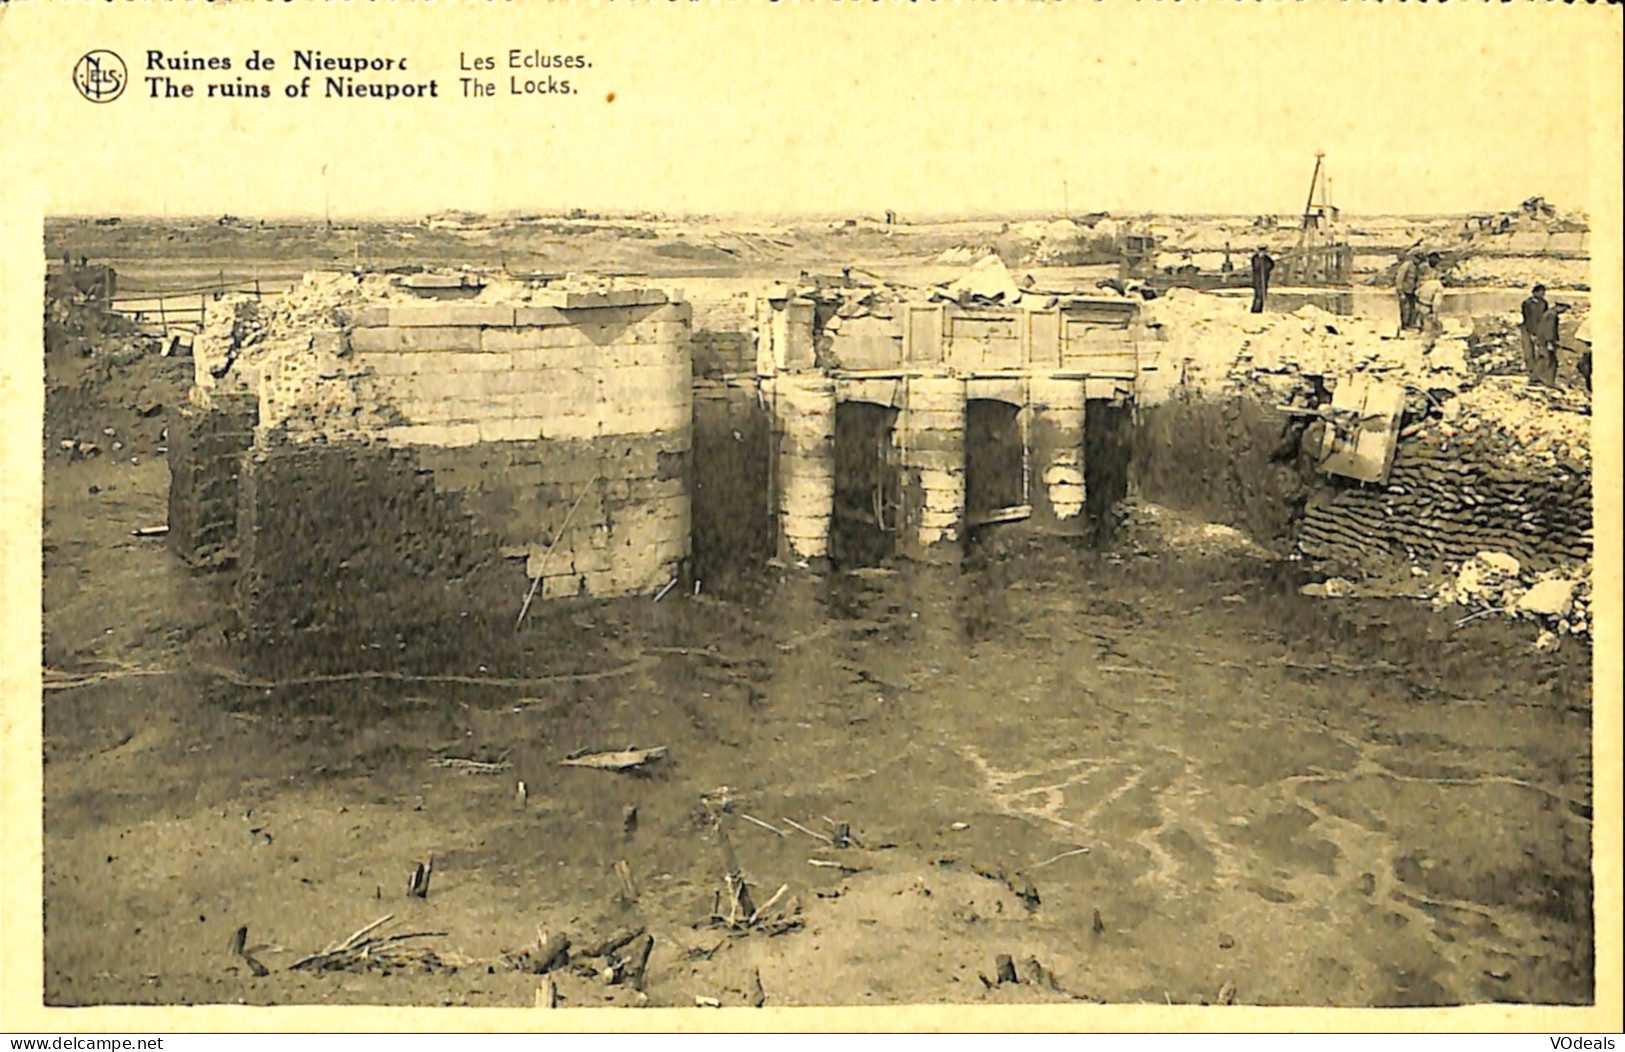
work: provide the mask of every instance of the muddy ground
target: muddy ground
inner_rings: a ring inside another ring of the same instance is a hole
[[[738,595],[552,604],[526,621],[526,642],[555,677],[491,683],[471,652],[448,680],[245,682],[228,635],[228,579],[189,571],[158,541],[130,531],[164,521],[167,468],[138,408],[136,448],[80,459],[61,452],[52,427],[92,427],[97,407],[86,401],[64,418],[47,409],[45,551],[45,996],[50,1005],[229,1002],[531,1005],[539,980],[500,961],[547,929],[582,945],[630,924],[654,938],[644,994],[571,971],[557,977],[564,1005],[750,1003],[758,979],[768,1005],[1101,1001],[1376,1006],[1498,1001],[1591,1002],[1590,653],[1570,639],[1551,655],[1532,651],[1532,629],[1393,601],[1302,598],[1295,571],[1201,528],[1136,526],[1103,552],[1007,537],[980,571],[914,568],[822,579],[784,573]],[[388,913],[439,953],[442,966],[312,973],[288,965]],[[760,903],[783,884],[802,925],[782,934],[732,934],[704,925],[722,880],[716,814]],[[559,766],[572,750],[632,745],[670,750],[642,775]],[[988,986],[999,955],[1036,959],[1054,980]],[[409,869],[433,852],[432,890],[424,900],[404,895]],[[783,821],[821,833],[847,822],[860,845],[837,851]],[[227,946],[242,924],[265,967],[259,978]],[[436,756],[498,763],[489,775],[430,765]],[[613,867],[625,860],[637,892],[629,902]]]

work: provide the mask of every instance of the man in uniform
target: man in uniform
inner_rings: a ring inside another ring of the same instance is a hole
[[[1251,256],[1251,282],[1254,295],[1250,313],[1263,313],[1269,281],[1274,262],[1264,247],[1260,247]]]
[[[1558,349],[1560,334],[1560,316],[1566,305],[1554,303],[1541,315],[1533,334],[1535,368],[1530,373],[1532,379],[1551,388],[1557,386],[1557,375],[1559,366]]]
[[[1419,286],[1423,261],[1422,254],[1419,250],[1402,258],[1395,276],[1395,285],[1399,311],[1399,331],[1403,332],[1415,327],[1417,320],[1417,291]]]
[[[1444,302],[1445,288],[1437,272],[1430,268],[1424,273],[1416,295],[1416,324],[1426,341],[1426,346],[1431,350],[1442,331],[1442,315]]]
[[[1537,284],[1532,287],[1531,295],[1521,303],[1520,339],[1527,373],[1532,382],[1549,382],[1542,379],[1547,373],[1542,343],[1544,322],[1548,314],[1552,315],[1555,329],[1555,312],[1545,299],[1545,285]],[[1555,353],[1552,357],[1550,373],[1555,377]]]

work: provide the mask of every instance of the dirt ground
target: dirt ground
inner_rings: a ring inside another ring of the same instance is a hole
[[[913,568],[820,580],[787,573],[749,594],[553,604],[527,621],[528,644],[581,673],[525,682],[484,682],[478,654],[468,653],[457,681],[241,683],[225,633],[227,580],[189,572],[157,541],[130,532],[163,521],[168,469],[159,456],[68,458],[47,433],[45,548],[45,961],[46,1003],[359,1003],[531,1005],[539,979],[499,960],[548,930],[585,945],[625,925],[654,937],[644,994],[572,970],[556,974],[564,1005],[750,1003],[758,977],[768,1005],[1101,1001],[1391,1006],[1493,1001],[1589,1003],[1592,995],[1590,855],[1590,654],[1570,640],[1552,655],[1532,652],[1529,628],[1481,619],[1461,627],[1418,603],[1302,598],[1295,573],[1217,532],[1164,514],[1100,553],[1006,537],[983,571]],[[441,966],[313,973],[287,966],[387,913],[441,955]],[[781,934],[731,934],[705,925],[724,867],[711,814],[716,811],[759,904],[781,885],[802,926]],[[574,749],[665,745],[670,752],[642,775],[559,766]],[[258,978],[227,947],[242,924],[269,972]],[[424,900],[404,895],[409,869],[433,852],[432,888]],[[822,833],[845,821],[860,845],[838,851],[784,822]],[[1040,980],[989,986],[1002,953]],[[438,756],[506,764],[490,775],[429,765]],[[627,902],[613,864],[626,861],[637,895]]]

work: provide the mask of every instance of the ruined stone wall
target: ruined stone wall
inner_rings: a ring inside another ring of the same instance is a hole
[[[253,443],[259,405],[256,398],[224,396],[216,399],[213,411],[188,406],[171,415],[168,425],[168,460],[170,472],[167,539],[171,548],[187,562],[199,567],[221,566],[236,556],[239,487],[243,456]]]
[[[354,664],[360,647],[377,659],[404,645],[421,660],[481,632],[499,641],[535,580],[535,599],[625,595],[659,588],[684,573],[690,552],[692,409],[689,307],[655,291],[527,291],[509,301],[424,302],[397,290],[380,295],[378,279],[322,275],[271,307],[223,311],[216,331],[200,336],[198,413],[178,448],[171,531],[178,545],[202,550],[220,534],[236,533],[239,612],[262,654],[281,640],[306,658]],[[252,448],[233,406],[253,410]]]
[[[1079,381],[1042,377],[1031,380],[1029,395],[1032,413],[1030,471],[1033,478],[1029,488],[1034,503],[1034,519],[1061,532],[1073,532],[1082,528],[1082,514],[1085,508],[1084,405],[1085,386]]]
[[[903,446],[904,492],[911,498],[904,502],[904,552],[913,556],[928,558],[939,544],[961,540],[965,500],[965,381],[950,377],[916,377],[909,380],[900,425]]]
[[[696,377],[724,377],[754,372],[756,359],[756,333],[755,302],[747,293],[722,298],[697,301],[693,304],[692,339],[693,370]]]
[[[687,305],[665,303],[662,293],[555,294],[555,305],[450,303],[364,307],[353,312],[342,343],[331,351],[269,360],[259,381],[262,446],[323,444],[334,458],[356,455],[351,445],[379,443],[410,450],[439,493],[454,494],[508,557],[524,557],[528,575],[542,578],[540,598],[623,594],[659,586],[677,575],[688,553],[691,398]]]
[[[1036,307],[965,307],[955,303],[859,300],[856,310],[792,298],[763,301],[758,310],[758,360],[782,435],[779,460],[780,530],[788,554],[801,559],[826,556],[835,483],[831,463],[836,403],[859,400],[900,410],[892,437],[903,486],[898,552],[922,559],[948,553],[966,535],[966,400],[998,400],[1014,407],[1023,442],[1024,476],[1021,481],[1032,525],[1054,534],[1088,532],[1084,455],[1084,406],[1087,398],[1131,399],[1137,370],[1135,303],[1083,298]]]
[[[426,668],[464,668],[470,640],[484,637],[480,662],[498,668],[506,654],[488,641],[514,638],[512,626],[527,584],[519,564],[501,558],[500,540],[458,493],[441,490],[414,450],[356,441],[344,445],[284,444],[256,452],[246,460],[239,524],[240,546],[237,608],[249,641],[249,658],[256,667],[285,670],[313,666],[333,671],[414,663]]]
[[[767,381],[778,426],[778,483],[779,533],[785,555],[798,560],[820,559],[828,557],[830,524],[834,506],[834,424],[835,384],[829,378],[817,373],[800,375],[784,374]]]

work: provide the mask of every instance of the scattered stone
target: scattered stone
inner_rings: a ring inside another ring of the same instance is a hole
[[[1516,609],[1521,612],[1556,617],[1565,617],[1570,612],[1578,582],[1571,580],[1553,579],[1538,583],[1529,589],[1516,603]]]

